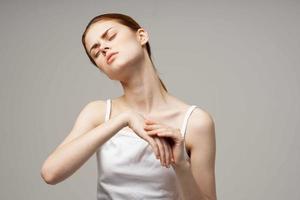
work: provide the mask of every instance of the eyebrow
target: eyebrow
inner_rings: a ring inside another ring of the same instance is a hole
[[[101,36],[101,38],[104,38],[107,34],[110,29],[114,27],[111,27],[107,29]],[[94,44],[93,44],[89,51],[91,55],[92,48],[93,49],[99,44],[96,43]]]

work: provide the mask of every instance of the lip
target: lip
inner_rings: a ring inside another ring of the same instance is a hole
[[[109,63],[111,59],[112,56],[116,54],[118,54],[118,52],[110,52],[112,53],[108,53],[106,60],[107,63]]]

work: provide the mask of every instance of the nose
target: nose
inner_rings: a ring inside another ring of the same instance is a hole
[[[107,49],[108,51],[109,47],[100,47],[100,51],[103,56],[105,56],[107,52]]]

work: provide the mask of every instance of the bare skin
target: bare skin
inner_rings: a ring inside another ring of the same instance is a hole
[[[62,143],[52,152],[44,163],[41,173],[46,182],[50,184],[56,184],[64,180],[70,176],[76,171],[95,153],[98,148],[120,130],[123,129],[130,129],[130,119],[135,119],[131,116],[132,110],[122,102],[122,97],[120,97],[112,100],[112,108],[109,123],[104,124],[104,119],[106,106],[106,102],[101,100],[92,102],[85,106],[77,118],[72,130]],[[177,107],[175,105],[176,110],[166,108],[166,111],[158,111],[146,116],[151,119],[162,121],[173,126],[180,127],[183,120],[184,114],[188,106],[180,102]],[[162,152],[160,148],[160,157],[162,165],[165,166],[170,165],[171,161],[171,157],[167,160],[165,156],[171,153],[166,151]],[[190,146],[186,143],[187,148]],[[189,140],[187,136],[185,140]],[[182,108],[179,107],[180,104]]]
[[[100,146],[120,130],[131,128],[143,139],[150,143],[154,152],[161,155],[160,159],[163,165],[170,165],[170,152],[174,152],[174,147],[166,142],[167,137],[175,139],[180,147],[180,151],[183,152],[183,140],[186,145],[186,149],[189,154],[192,162],[188,163],[183,160],[173,165],[181,186],[184,199],[216,199],[216,193],[214,172],[215,148],[214,122],[210,115],[197,107],[190,117],[184,140],[182,139],[178,130],[182,124],[184,115],[189,105],[163,90],[145,47],[149,39],[148,33],[142,27],[135,32],[118,22],[110,20],[97,22],[91,26],[86,35],[86,47],[99,69],[111,79],[119,81],[123,89],[123,95],[113,100],[110,120],[104,124],[104,117],[106,105],[104,101],[95,101],[86,105],[79,115],[72,130],[62,143],[52,152],[44,163],[40,174],[48,184],[56,184],[70,176],[84,164],[97,150]],[[155,133],[156,127],[168,126],[172,127],[171,131],[161,136]],[[147,126],[149,130],[143,129],[146,118],[154,119],[155,123]],[[116,53],[112,59],[108,60],[108,54]],[[101,39],[100,35],[108,29],[106,36]]]
[[[154,110],[150,113],[143,113],[144,117],[152,118],[156,120],[161,121],[174,127],[181,128],[182,123],[184,114],[190,105],[189,105],[169,94],[167,97],[167,100],[165,106],[160,109],[156,109]],[[125,112],[132,109],[126,104],[124,100],[124,96],[121,96],[115,99],[112,99],[112,107],[111,116],[117,115],[120,113]]]
[[[143,116],[147,119],[151,119],[153,120],[162,122],[167,125],[171,126],[178,129],[182,129],[181,128],[185,114],[190,105],[187,104],[175,97],[168,93],[167,97],[166,98],[166,105],[160,109],[153,110],[151,113],[142,113]],[[132,110],[126,103],[126,100],[124,100],[124,96],[121,96],[117,98],[112,100],[112,108],[111,115],[114,116],[119,114],[120,113]],[[171,160],[165,158],[164,155],[171,152],[163,152],[162,155],[162,165],[166,164],[168,167],[171,163]],[[189,152],[189,142],[188,142],[190,138],[186,135],[186,144],[187,152]],[[130,128],[128,127],[124,127],[125,130]]]

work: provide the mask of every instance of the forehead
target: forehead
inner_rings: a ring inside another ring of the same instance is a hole
[[[104,33],[106,30],[112,27],[115,27],[111,29],[116,29],[124,28],[125,26],[117,22],[113,21],[100,21],[91,25],[88,29],[86,33],[85,39],[86,41],[86,45],[88,46],[92,45],[92,44],[96,38],[98,38],[100,34]]]

